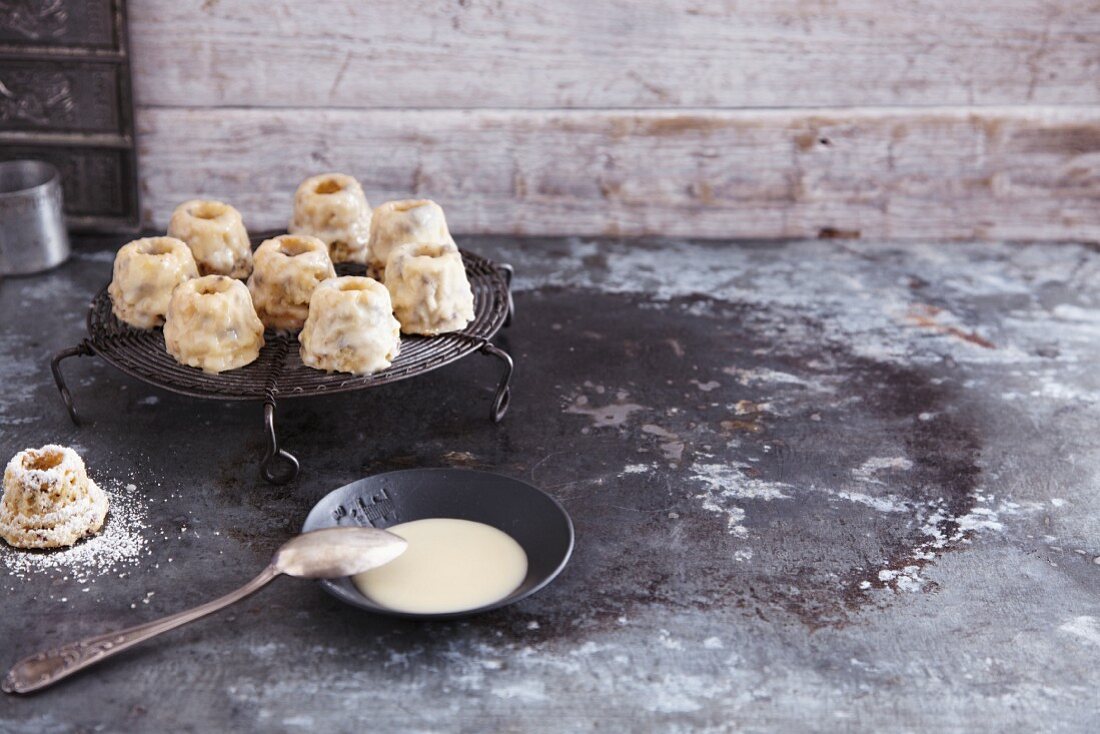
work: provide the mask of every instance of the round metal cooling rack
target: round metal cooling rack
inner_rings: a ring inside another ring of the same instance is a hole
[[[369,375],[328,373],[305,366],[299,357],[297,335],[267,331],[259,357],[247,366],[214,375],[180,364],[166,351],[162,329],[144,330],[131,327],[115,318],[106,286],[93,298],[87,318],[88,337],[79,344],[55,354],[50,365],[59,391],[73,423],[81,423],[59,365],[64,359],[75,356],[96,355],[128,375],[165,390],[198,398],[264,402],[264,422],[269,444],[260,472],[271,483],[284,484],[297,476],[300,466],[297,458],[279,445],[275,427],[276,398],[300,398],[366,389],[424,374],[476,352],[495,357],[505,364],[492,406],[491,419],[498,423],[508,410],[513,359],[490,341],[502,327],[510,325],[514,310],[511,292],[512,268],[465,251],[461,252],[475,300],[475,319],[462,331],[431,337],[402,335],[399,354],[388,369]],[[337,267],[339,274],[363,274],[363,267],[342,265]]]

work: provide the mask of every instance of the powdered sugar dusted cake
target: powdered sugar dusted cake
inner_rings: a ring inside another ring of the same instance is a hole
[[[38,449],[27,449],[15,455],[5,469],[3,481],[4,496],[0,500],[0,537],[15,547],[30,549],[59,548],[73,545],[82,538],[96,534],[102,528],[108,509],[108,497],[87,475],[83,459],[70,448],[51,444]]]

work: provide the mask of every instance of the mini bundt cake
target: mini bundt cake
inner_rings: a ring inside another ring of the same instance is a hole
[[[188,281],[177,288],[172,296],[164,328],[164,337],[167,350],[180,364],[200,368],[206,372],[217,373],[247,365],[256,359],[264,343],[262,323],[256,314],[249,291],[244,283],[226,276],[210,275]]]
[[[70,448],[51,444],[38,449],[27,449],[15,455],[5,469],[3,480],[3,496],[0,502],[0,535],[12,546],[27,549],[41,549],[71,546],[81,539],[95,534],[102,528],[108,509],[108,497],[87,475],[84,463],[78,454]]]
[[[463,329],[474,317],[474,300],[461,255],[454,244],[410,243],[396,246],[390,254],[385,273],[385,284],[390,294],[395,315],[405,334],[434,335]]]
[[[283,235],[264,241],[254,254],[254,270],[247,283],[257,315],[266,327],[274,329],[297,330],[303,326],[308,315],[311,295],[319,283],[336,275],[327,247],[320,239],[306,235]]]
[[[305,325],[299,336],[301,358],[304,364],[321,370],[366,374],[386,369],[397,356],[400,346],[400,325],[393,315],[389,294],[385,286],[367,277],[345,276],[325,281],[313,292]]]
[[[390,253],[394,247],[408,243],[455,243],[448,228],[443,210],[437,203],[429,200],[400,200],[383,203],[374,210],[370,231],[370,244],[368,265],[372,272],[380,274],[384,273]]]
[[[248,278],[253,266],[251,246],[241,215],[234,207],[219,201],[195,199],[179,205],[172,214],[167,233],[185,242],[192,251],[201,275],[218,274],[240,279]]]
[[[152,237],[132,241],[120,248],[114,260],[112,281],[108,288],[114,315],[122,321],[138,328],[149,329],[163,324],[173,290],[182,282],[198,277],[196,263],[189,248],[180,240],[170,237]]]
[[[372,210],[358,181],[349,175],[338,173],[327,173],[305,179],[297,188],[294,199],[294,215],[288,227],[288,233],[315,236],[327,245],[332,262],[337,263],[347,262],[365,264],[367,260],[368,241],[371,229]]]

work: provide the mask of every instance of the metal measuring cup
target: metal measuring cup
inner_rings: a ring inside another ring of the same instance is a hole
[[[0,275],[23,275],[47,270],[64,262],[70,256],[70,244],[62,209],[62,194],[59,171],[52,164],[33,160],[0,161]]]

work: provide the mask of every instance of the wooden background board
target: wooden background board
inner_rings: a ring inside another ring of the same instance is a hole
[[[131,0],[134,53],[143,61],[134,80],[143,104],[162,106],[219,106],[401,108],[708,108],[981,104],[1088,104],[1100,102],[1100,3],[1092,0],[622,0],[497,1],[363,0]]]
[[[648,234],[709,237],[861,236],[900,239],[1100,239],[1100,3],[1057,0],[882,2],[871,0],[744,2],[633,1],[534,3],[326,0],[314,3],[255,0],[130,0],[146,222],[163,226],[174,204],[197,194],[224,197],[241,208],[252,227],[281,226],[289,216],[291,193],[301,177],[325,170],[342,170],[360,178],[373,202],[416,194],[441,201],[456,232],[533,234]]]

